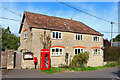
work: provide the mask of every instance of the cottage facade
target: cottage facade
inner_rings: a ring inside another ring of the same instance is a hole
[[[51,45],[50,49],[51,53],[51,66],[56,67],[57,67],[62,64],[69,65],[70,61],[73,59],[74,55],[76,55],[81,52],[85,52],[85,51],[89,52],[89,56],[90,56],[88,61],[87,66],[94,66],[92,67],[99,66],[103,66],[103,50],[100,48],[103,47],[103,34],[100,33],[87,26],[81,22],[72,20],[66,19],[50,16],[28,12],[25,11],[23,17],[22,22],[19,33],[21,34],[20,37],[20,44],[19,51],[23,49],[29,50],[30,51],[34,53],[34,56],[38,58],[38,68],[40,65],[40,51],[43,47],[43,46],[40,41],[40,34],[43,34],[45,30],[47,34],[50,34],[51,38]],[[28,67],[33,67],[34,65],[33,61],[31,60],[22,60],[22,66],[23,68]],[[66,54],[67,56],[67,62],[66,59]]]

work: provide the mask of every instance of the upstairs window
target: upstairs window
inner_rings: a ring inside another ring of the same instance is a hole
[[[62,39],[62,33],[60,32],[53,31],[52,34],[52,38],[55,39]]]
[[[83,49],[81,48],[76,48],[74,52],[75,54],[76,55],[83,52]]]
[[[99,42],[99,37],[98,36],[94,36],[93,39],[93,41],[98,42]]]
[[[83,40],[83,36],[80,34],[76,34],[76,40]]]
[[[55,56],[62,55],[63,55],[63,48],[52,48],[51,51],[51,55]]]
[[[28,38],[27,37],[27,31],[24,31],[24,39]]]
[[[99,54],[100,54],[100,49],[93,49],[93,54],[96,54],[94,55]]]

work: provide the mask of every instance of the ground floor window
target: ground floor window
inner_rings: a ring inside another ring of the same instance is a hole
[[[93,49],[93,54],[100,54],[100,49]]]
[[[76,48],[74,51],[75,56],[76,55],[82,52],[83,52],[83,48]]]
[[[63,49],[61,48],[51,48],[51,55],[57,55],[55,56],[59,55],[63,55]]]

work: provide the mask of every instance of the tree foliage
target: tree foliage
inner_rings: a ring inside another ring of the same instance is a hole
[[[120,42],[120,34],[119,34],[112,40],[115,42]]]
[[[20,42],[20,37],[18,37],[11,33],[10,28],[8,26],[7,29],[2,28],[2,50],[4,51],[6,49],[15,49],[15,50],[19,47],[18,43]]]
[[[42,43],[43,47],[43,49],[50,49],[51,43],[51,41],[50,34],[47,34],[46,31],[46,29],[43,34],[40,35],[40,42]]]

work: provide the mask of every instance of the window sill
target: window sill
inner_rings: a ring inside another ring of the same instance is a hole
[[[101,41],[92,41],[94,42],[98,42],[99,43]]]
[[[56,39],[52,38],[52,40],[63,40],[61,39]]]
[[[101,54],[93,54],[93,56],[101,56]]]
[[[82,40],[75,40],[78,41],[84,41]]]
[[[51,55],[51,57],[63,57],[63,55]]]
[[[24,38],[25,41],[27,38]]]

